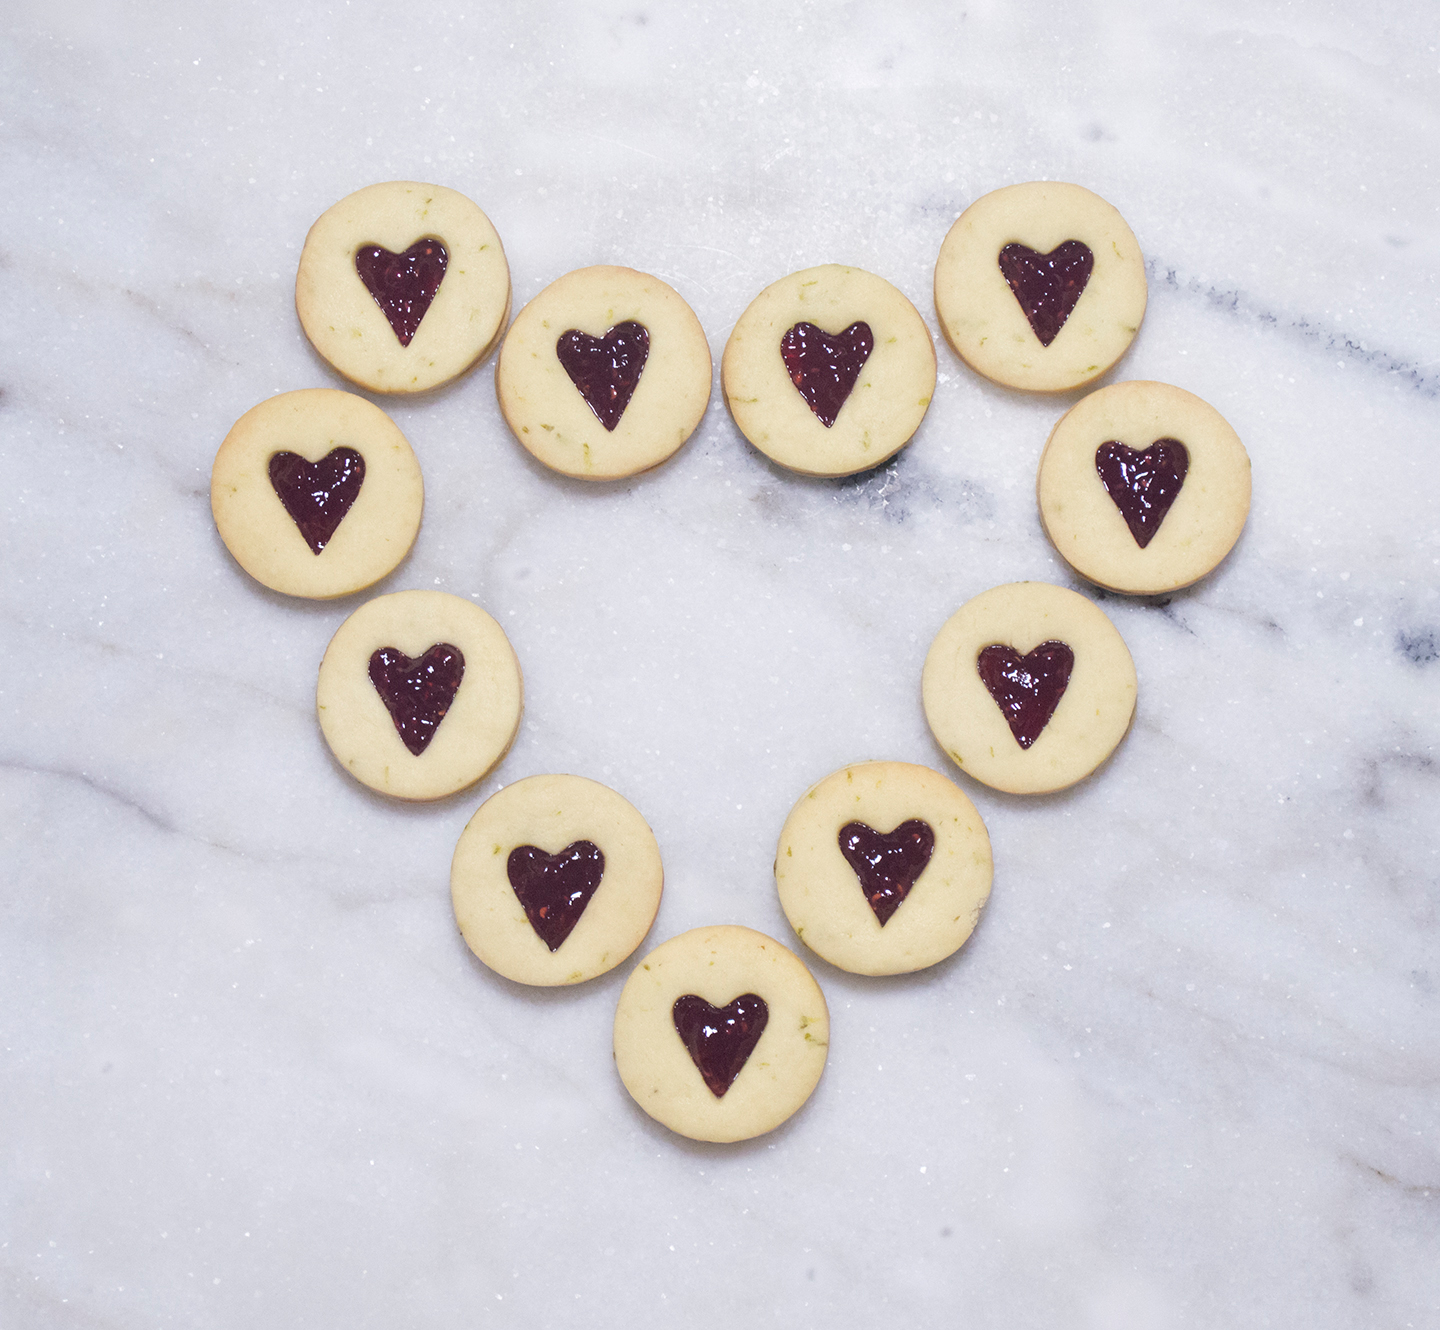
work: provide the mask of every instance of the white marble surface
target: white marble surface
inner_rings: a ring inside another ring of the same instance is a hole
[[[0,48],[0,505],[4,508],[0,768],[0,1324],[11,1327],[781,1326],[1416,1327],[1440,1325],[1440,860],[1436,830],[1440,548],[1437,513],[1440,58],[1423,4],[1001,5],[478,5],[64,2],[16,7]],[[1170,380],[1215,403],[1250,447],[1256,484],[1250,527],[1219,573],[1164,605],[1104,599],[1138,661],[1139,717],[1113,763],[1071,793],[1025,801],[966,784],[992,831],[998,871],[986,918],[957,958],[908,980],[860,981],[809,958],[833,1009],[831,1063],[811,1104],[773,1136],[731,1149],[686,1144],[638,1112],[614,1075],[608,1029],[626,967],[577,991],[529,992],[485,972],[456,936],[447,896],[450,851],[481,797],[526,773],[569,770],[611,782],[649,817],[664,853],[668,887],[649,946],[699,923],[739,921],[793,944],[768,871],[780,823],[802,789],[848,759],[886,756],[950,768],[923,724],[917,680],[933,632],[971,594],[1020,577],[1075,584],[1041,535],[1032,490],[1040,446],[1069,399],[1033,399],[982,383],[940,342],[936,401],[898,464],[848,484],[803,480],[767,465],[736,433],[717,395],[699,432],[671,464],[635,482],[585,489],[529,462],[500,421],[489,366],[425,401],[384,403],[421,456],[429,504],[416,550],[381,590],[437,586],[477,599],[512,635],[529,687],[522,738],[483,786],[436,806],[398,807],[355,786],[330,762],[312,715],[316,663],[350,603],[293,603],[248,581],[215,536],[206,491],[213,452],[237,416],[274,391],[340,383],[304,342],[291,305],[296,259],[309,223],[335,199],[376,179],[431,179],[474,197],[505,238],[519,302],[570,268],[615,261],[658,273],[690,299],[718,352],[757,290],[796,267],[845,260],[894,281],[937,331],[928,286],[941,237],[966,203],[997,185],[1039,177],[1083,182],[1122,209],[1149,258],[1152,303],[1119,377]]]

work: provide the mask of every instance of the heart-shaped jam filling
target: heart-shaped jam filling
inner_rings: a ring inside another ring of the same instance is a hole
[[[313,464],[294,452],[283,451],[273,454],[268,463],[269,480],[286,511],[315,555],[321,553],[358,496],[365,475],[365,463],[360,453],[348,447],[337,447]]]
[[[1177,440],[1167,437],[1156,441],[1141,452],[1116,441],[1104,442],[1096,452],[1096,468],[1104,488],[1123,516],[1137,545],[1142,549],[1148,546],[1178,495],[1188,472],[1189,458],[1187,448]]]
[[[631,399],[648,358],[649,331],[640,323],[630,320],[613,326],[603,337],[595,337],[576,329],[566,330],[556,343],[557,358],[586,402],[607,431],[615,430]]]
[[[445,273],[448,260],[447,250],[438,238],[428,237],[417,241],[402,253],[397,254],[379,245],[364,245],[356,251],[355,266],[359,277],[383,312],[401,345],[408,347],[435,297]]]
[[[392,647],[383,647],[373,652],[369,662],[369,677],[385,705],[406,748],[415,756],[421,755],[433,739],[455,696],[464,675],[464,658],[458,647],[445,643],[436,643],[418,658],[411,658]]]
[[[507,860],[507,874],[511,885],[536,933],[552,952],[557,951],[575,927],[602,879],[605,861],[602,851],[590,840],[581,840],[570,844],[557,854],[550,854],[532,845],[521,845],[512,850]]]
[[[1023,750],[1033,745],[1053,715],[1068,685],[1074,663],[1074,653],[1066,643],[1052,640],[1041,644],[1022,657],[1011,647],[999,644],[988,645],[978,654],[977,665],[979,675],[1004,716],[1012,733]]]
[[[782,358],[789,376],[811,410],[826,428],[832,427],[854,387],[860,372],[873,350],[874,341],[870,326],[861,320],[832,336],[810,322],[797,323],[783,335],[780,346]]]
[[[882,927],[886,924],[903,902],[932,857],[935,841],[934,829],[922,819],[910,819],[888,833],[881,833],[860,821],[850,822],[839,830],[839,845],[841,852],[856,874],[866,898]]]
[[[722,1008],[717,1008],[697,995],[689,994],[678,997],[672,1009],[672,1017],[676,1030],[710,1091],[718,1099],[728,1091],[756,1046],[768,1021],[768,1007],[762,997],[746,992]]]
[[[1022,244],[1011,243],[1004,246],[998,255],[999,266],[1038,340],[1046,347],[1053,342],[1075,307],[1091,276],[1094,261],[1091,249],[1081,241],[1068,239],[1047,254],[1042,254]]]

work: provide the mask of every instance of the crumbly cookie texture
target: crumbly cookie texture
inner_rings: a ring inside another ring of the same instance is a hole
[[[1067,589],[1035,581],[995,587],[969,601],[942,626],[927,655],[921,682],[926,718],[937,742],[962,770],[988,786],[1012,793],[1045,793],[1065,788],[1093,773],[1110,755],[1129,729],[1134,714],[1137,682],[1133,659],[1113,624],[1090,600]]]
[[[614,1023],[614,1053],[619,1074],[628,1092],[646,1113],[680,1135],[701,1141],[730,1142],[752,1138],[774,1129],[796,1112],[809,1097],[823,1073],[829,1042],[829,1013],[821,990],[800,959],[774,939],[739,925],[695,929],[661,944],[635,968],[620,995]]]
[[[482,210],[461,193],[439,186],[414,182],[390,182],[362,188],[331,207],[312,226],[302,251],[296,282],[296,307],[303,329],[316,350],[341,374],[373,392],[403,394],[424,392],[457,378],[486,356],[497,342],[508,320],[511,284],[507,261],[497,232]],[[389,255],[392,267],[421,241],[438,240],[444,249],[443,274],[428,304],[418,300],[402,330],[396,327],[365,280],[379,281],[372,259],[378,250]],[[414,327],[407,344],[400,339]]]
[[[416,456],[399,428],[377,407],[357,395],[333,389],[312,389],[279,394],[250,409],[232,427],[216,454],[211,477],[211,507],[219,534],[236,561],[257,581],[284,594],[315,599],[335,598],[365,589],[390,573],[408,554],[419,530],[423,506],[423,480]]]
[[[740,430],[753,445],[781,466],[806,475],[841,476],[868,470],[888,460],[911,439],[926,414],[936,383],[936,360],[930,332],[913,304],[894,286],[871,273],[837,264],[797,272],[765,288],[743,313],[728,340],[722,362],[722,380],[729,410]]]
[[[323,655],[317,686],[317,714],[324,737],[339,764],[360,782],[381,793],[408,800],[432,800],[448,796],[478,781],[502,759],[517,733],[523,705],[523,687],[518,661],[502,629],[488,613],[468,601],[444,592],[415,590],[378,597],[361,606],[340,626]]]
[[[1215,409],[1195,395],[1169,384],[1134,380],[1106,386],[1081,400],[1053,427],[1036,475],[1041,524],[1056,549],[1082,576],[1103,587],[1126,594],[1159,594],[1187,587],[1210,573],[1233,548],[1247,520],[1251,494],[1250,458],[1236,433]]]
[[[942,330],[953,349],[972,369],[1002,385],[1032,391],[1063,391],[1081,387],[1107,372],[1124,354],[1139,329],[1148,302],[1144,263],[1138,243],[1117,209],[1093,193],[1074,184],[1035,182],[1004,187],[978,199],[956,220],[941,247],[934,275],[935,306]],[[1033,303],[1030,317],[1021,299]]]
[[[982,819],[969,798],[943,775],[916,764],[880,761],[847,766],[816,784],[797,802],[786,821],[777,846],[775,876],[782,908],[800,940],[827,961],[849,972],[872,975],[907,973],[933,965],[957,951],[971,935],[990,893],[993,868],[990,841]]]
[[[469,948],[487,967],[516,982],[544,986],[578,984],[610,970],[630,956],[646,936],[658,910],[663,884],[661,857],[654,836],[640,813],[618,793],[595,781],[572,775],[537,775],[510,784],[491,796],[472,817],[457,845],[451,868],[451,894],[456,921]]]
[[[587,480],[611,480],[647,471],[668,459],[693,433],[708,406],[713,368],[705,334],[691,308],[677,292],[659,278],[624,267],[598,266],[572,272],[555,281],[524,307],[507,334],[496,364],[496,389],[502,412],[517,440],[543,464],[563,474]]]

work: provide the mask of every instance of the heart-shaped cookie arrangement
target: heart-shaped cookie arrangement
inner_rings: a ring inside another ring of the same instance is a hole
[[[593,481],[635,474],[669,458],[703,417],[711,387],[707,338],[685,300],[659,279],[625,267],[582,268],[551,284],[505,330],[511,282],[498,237],[473,203],[440,187],[398,181],[354,194],[317,221],[302,256],[295,301],[307,334],[340,371],[378,392],[420,392],[467,370],[505,335],[495,380],[502,413],[516,439],[549,468]],[[776,887],[798,937],[835,965],[866,974],[900,973],[938,963],[967,940],[990,891],[990,845],[980,814],[952,782],[919,765],[868,762],[832,774],[795,805],[776,850]],[[623,1082],[644,1110],[697,1139],[732,1141],[769,1129],[804,1102],[823,1068],[829,1028],[822,995],[799,960],[766,936],[728,926],[672,938],[632,971],[616,1015],[615,1048]],[[663,879],[656,842],[636,810],[610,789],[576,776],[534,776],[501,788],[478,810],[457,846],[450,879],[456,919],[474,955],[499,974],[530,985],[582,983],[630,957],[654,921]],[[932,337],[915,309],[895,287],[864,271],[833,265],[792,274],[762,291],[731,331],[722,372],[728,408],[742,433],[778,465],[803,474],[844,476],[882,464],[915,435],[937,382]],[[1138,245],[1113,208],[1077,186],[1041,184],[1005,188],[974,203],[948,235],[935,269],[935,306],[947,340],[972,368],[1012,387],[1051,392],[1084,384],[1123,355],[1143,316],[1146,285]],[[998,789],[1041,794],[1090,775],[1122,738],[1134,711],[1134,664],[1109,619],[1074,591],[1027,582],[984,592],[957,611],[931,645],[921,691],[935,740],[963,771]],[[520,671],[502,631],[483,610],[439,593],[404,592],[368,603],[339,628],[323,663],[316,707],[341,767],[374,788],[403,798],[440,798],[478,780],[502,758],[520,725]],[[1108,552],[1090,570],[1086,532],[1099,530],[1130,578],[1160,587],[1195,570],[1187,555],[1216,488],[1248,508],[1248,460],[1207,406],[1173,388],[1116,384],[1078,403],[1055,427],[1040,466],[1040,508],[1047,535],[1075,566],[1106,586]],[[370,529],[405,490],[342,393],[320,393],[248,412],[222,447],[211,482],[217,526],[248,570],[243,523],[268,523],[263,541],[301,571],[361,559]],[[355,346],[337,342],[313,311],[342,308],[360,331]],[[452,354],[444,353],[461,307],[485,312]],[[283,591],[309,584],[299,573],[255,573]],[[1239,535],[1205,552],[1207,572]],[[355,581],[327,571],[322,589]]]

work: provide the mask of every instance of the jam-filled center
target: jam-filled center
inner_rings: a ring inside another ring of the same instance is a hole
[[[408,347],[433,301],[446,272],[448,255],[443,243],[435,236],[419,239],[401,254],[375,244],[360,246],[355,255],[355,267],[361,280],[384,314],[401,345]]]
[[[1150,543],[1180,492],[1189,468],[1189,452],[1180,441],[1168,437],[1157,440],[1141,452],[1116,441],[1104,442],[1096,452],[1096,469],[1105,490],[1120,512],[1138,546],[1143,549]]]
[[[781,339],[780,350],[787,373],[813,413],[827,429],[832,427],[854,388],[860,373],[874,347],[873,333],[867,323],[858,320],[837,334],[828,334],[812,323],[800,322],[791,327]]]
[[[365,467],[363,456],[351,447],[337,447],[313,464],[294,452],[280,451],[270,457],[268,467],[270,481],[281,503],[311,550],[317,556],[322,552],[358,496],[364,479]]]
[[[916,818],[905,821],[885,834],[860,821],[849,822],[839,830],[839,846],[842,854],[856,874],[866,898],[881,926],[885,926],[907,897],[914,884],[929,863],[934,851],[935,837],[933,828],[924,820]]]
[[[394,647],[381,647],[369,659],[369,678],[389,712],[402,741],[413,755],[420,756],[430,744],[453,701],[464,675],[464,658],[459,648],[447,643],[436,643],[418,658],[410,658]]]
[[[1012,733],[1020,747],[1028,750],[1036,741],[1052,717],[1068,686],[1074,664],[1074,653],[1066,643],[1051,639],[1022,656],[1011,647],[992,643],[981,650],[977,659],[977,668],[983,683],[1003,714]]]
[[[573,328],[563,332],[556,344],[557,357],[569,377],[606,430],[614,432],[636,389],[649,354],[650,339],[648,330],[637,321],[629,320],[611,327],[603,337],[596,337]]]
[[[1022,244],[1010,242],[1001,249],[998,260],[1001,271],[1022,309],[1037,339],[1046,347],[1053,342],[1073,311],[1092,275],[1094,259],[1091,249],[1083,241],[1066,240],[1046,255]]]
[[[580,840],[570,844],[557,854],[550,854],[532,845],[517,846],[509,854],[506,867],[508,879],[534,930],[551,952],[557,951],[574,929],[603,877],[605,860],[602,851],[590,840]]]
[[[719,1009],[695,994],[682,995],[673,1003],[672,1020],[679,1036],[709,1089],[716,1098],[723,1097],[740,1073],[758,1042],[768,1021],[768,1005],[758,994],[745,993]]]

